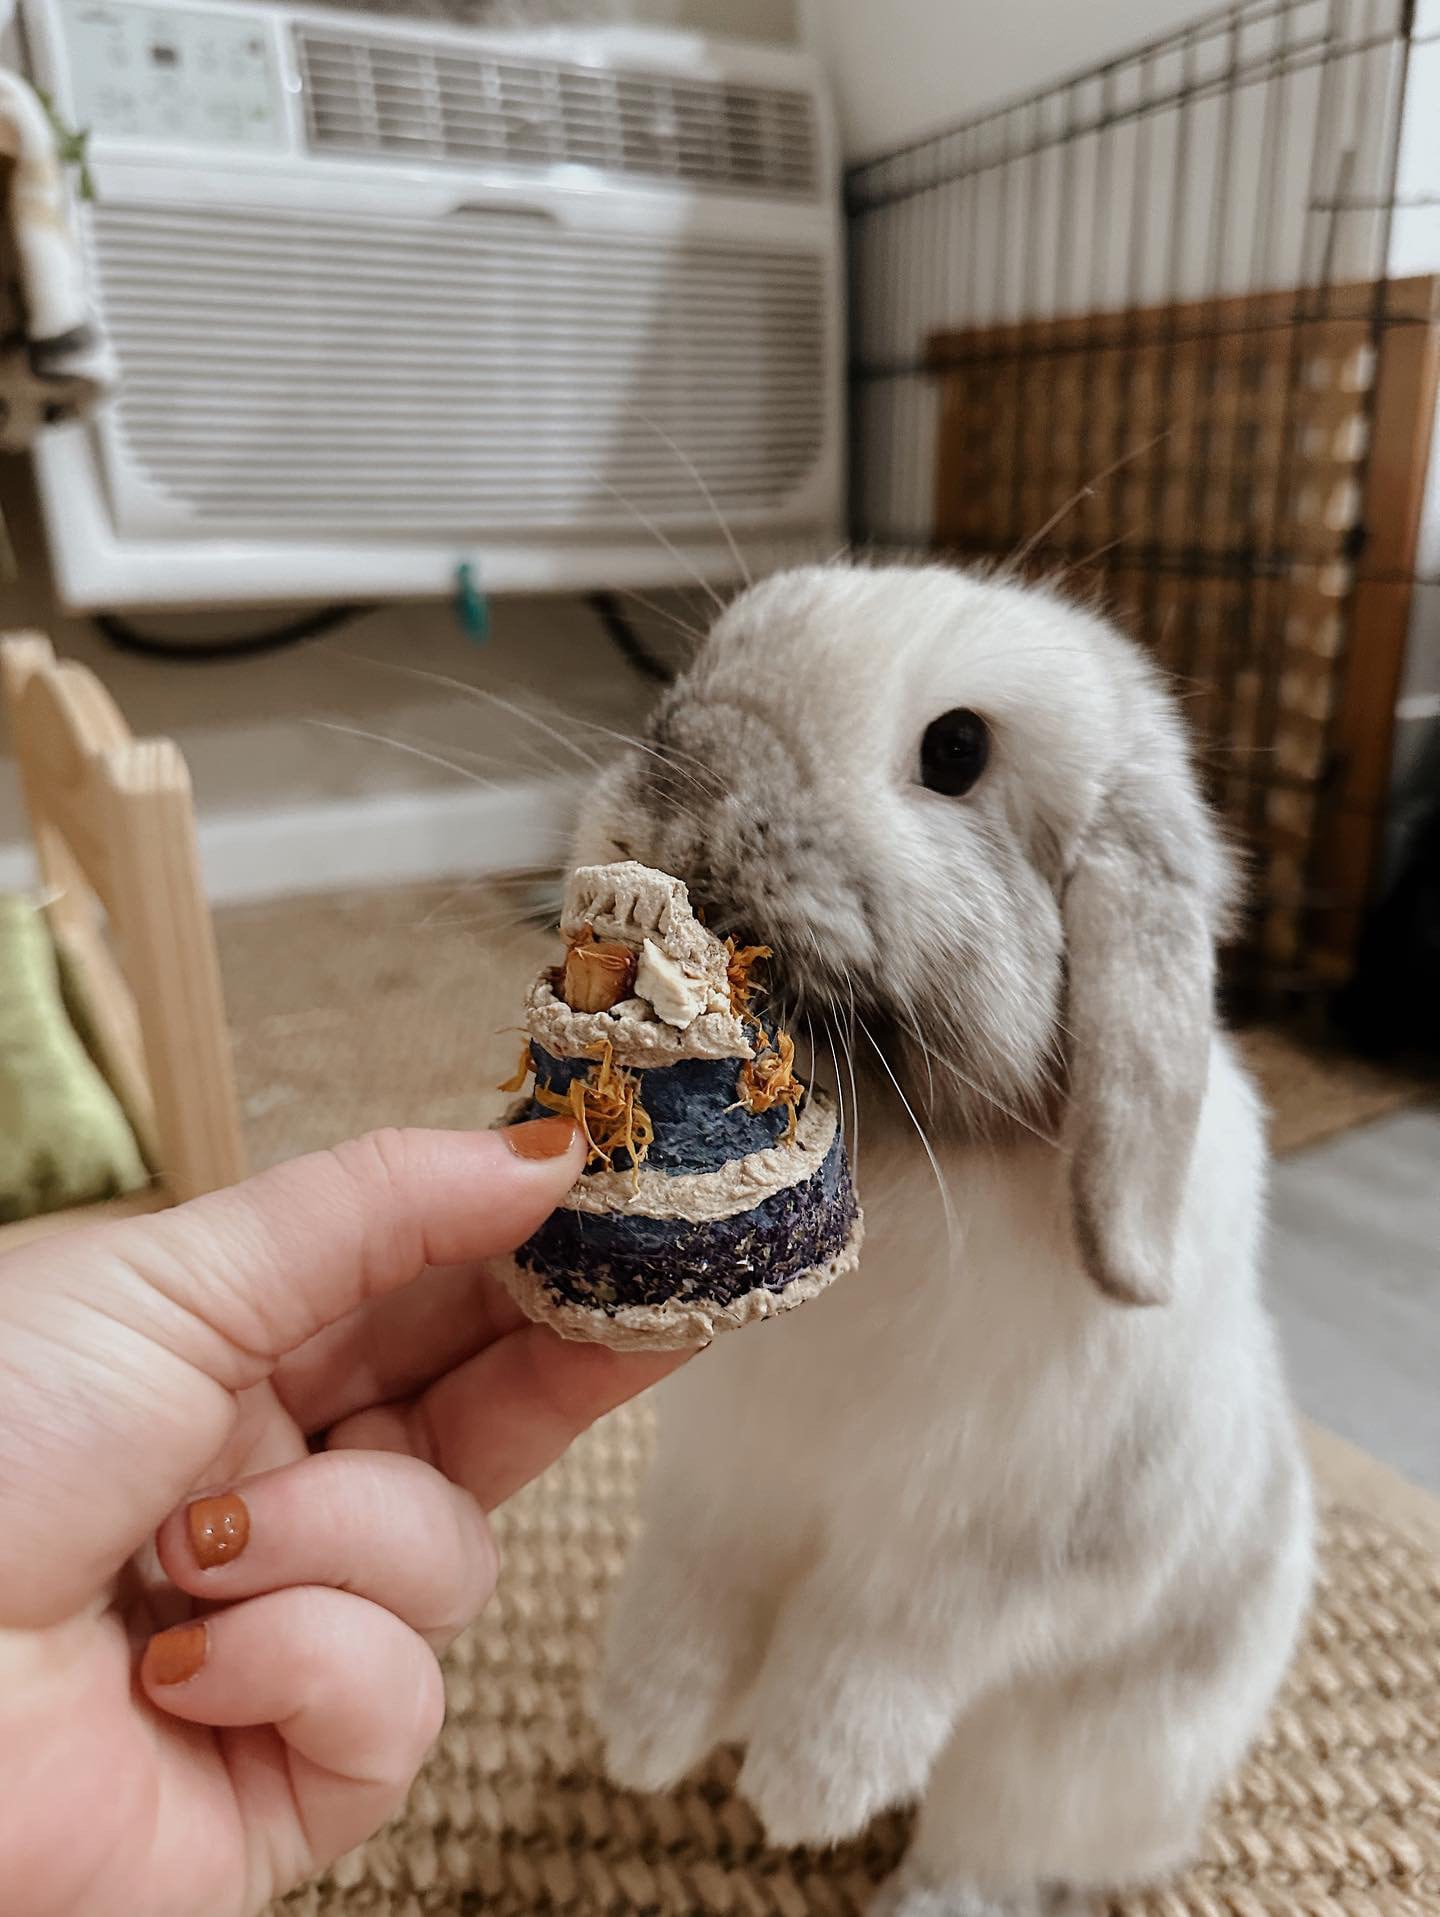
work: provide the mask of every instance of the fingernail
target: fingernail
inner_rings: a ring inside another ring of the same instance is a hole
[[[233,1491],[218,1495],[203,1497],[191,1503],[186,1511],[186,1524],[192,1552],[198,1568],[207,1570],[235,1559],[245,1549],[250,1533],[250,1520],[247,1507],[242,1498]]]
[[[208,1633],[204,1621],[194,1621],[174,1627],[151,1638],[146,1648],[142,1662],[143,1676],[157,1686],[169,1686],[185,1682],[196,1674],[204,1664],[208,1650]]]
[[[553,1116],[526,1122],[506,1128],[502,1134],[512,1152],[525,1160],[550,1160],[568,1152],[578,1136],[578,1128],[574,1120],[561,1116]]]

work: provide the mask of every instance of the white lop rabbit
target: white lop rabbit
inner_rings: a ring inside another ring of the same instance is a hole
[[[860,1269],[798,1313],[721,1341],[665,1385],[647,1526],[616,1603],[600,1714],[613,1776],[642,1790],[669,1787],[724,1739],[747,1744],[739,1786],[778,1843],[839,1841],[887,1806],[923,1799],[912,1855],[876,1907],[906,1917],[1027,1917],[1162,1875],[1192,1852],[1208,1803],[1255,1735],[1290,1654],[1310,1586],[1311,1499],[1271,1326],[1257,1291],[1265,1155],[1255,1093],[1213,1018],[1214,946],[1231,901],[1231,865],[1194,783],[1181,721],[1155,670],[1106,622],[1050,593],[942,568],[827,567],[780,574],[735,601],[660,707],[645,747],[613,766],[592,797],[577,853],[585,861],[631,856],[686,877],[709,915],[775,947],[776,991],[794,1020],[853,1040],[860,1085],[857,1165],[868,1230]]]

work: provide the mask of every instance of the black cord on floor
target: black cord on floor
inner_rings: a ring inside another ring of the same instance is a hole
[[[596,591],[589,596],[589,604],[605,628],[613,644],[633,669],[657,684],[666,685],[672,684],[676,673],[653,654],[639,637],[634,625],[620,606],[616,594],[606,591]]]
[[[324,607],[272,630],[188,642],[156,638],[112,613],[96,613],[92,622],[112,645],[128,653],[180,663],[201,663],[255,656],[275,651],[313,639],[377,610],[373,604],[347,605]]]
[[[374,604],[328,606],[272,630],[188,642],[164,639],[144,632],[115,614],[95,613],[93,623],[112,645],[131,654],[181,663],[202,663],[256,656],[303,643],[376,611]],[[619,653],[634,670],[658,685],[673,683],[675,672],[647,648],[612,592],[596,591],[588,601]]]

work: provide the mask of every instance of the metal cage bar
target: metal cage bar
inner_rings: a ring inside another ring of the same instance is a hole
[[[1412,0],[1247,0],[1020,100],[852,167],[846,180],[851,260],[852,538],[869,549],[931,552],[1065,578],[1107,602],[1177,679],[1192,705],[1210,790],[1252,858],[1253,906],[1233,969],[1267,994],[1329,988],[1346,976],[1378,865],[1395,697],[1404,648],[1435,396],[1440,277],[1408,266],[1411,206],[1397,191],[1415,21]]]

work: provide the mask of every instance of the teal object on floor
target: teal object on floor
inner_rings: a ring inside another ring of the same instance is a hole
[[[457,619],[467,637],[476,643],[483,643],[489,636],[490,625],[489,602],[478,581],[477,570],[470,562],[464,562],[457,567],[454,605]]]

